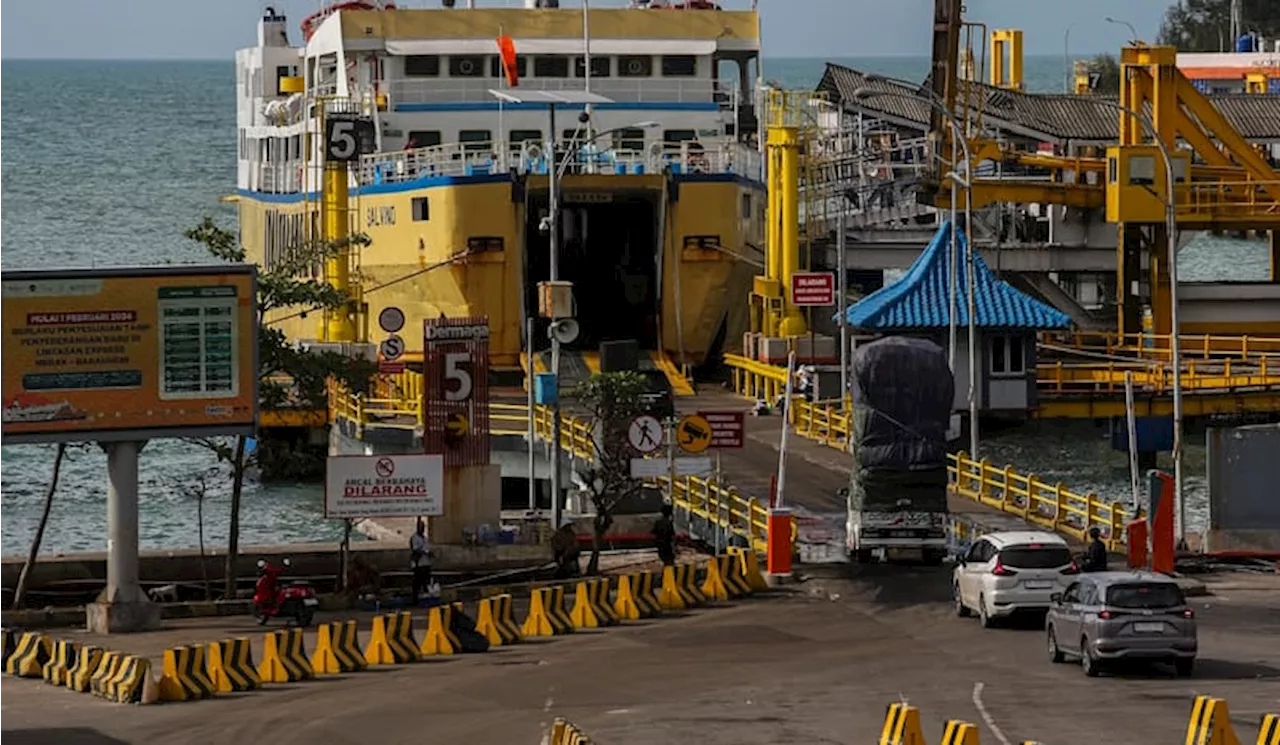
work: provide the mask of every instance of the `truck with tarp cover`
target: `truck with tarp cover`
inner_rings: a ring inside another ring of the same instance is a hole
[[[944,350],[928,339],[895,336],[884,338],[859,347],[853,355],[851,377],[853,413],[851,437],[852,466],[847,498],[846,544],[853,559],[866,564],[878,555],[909,554],[931,564],[941,563],[947,553],[947,433],[954,404],[954,379]]]

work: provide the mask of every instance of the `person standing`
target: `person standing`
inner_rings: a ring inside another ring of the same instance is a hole
[[[419,517],[416,527],[416,532],[410,537],[410,544],[413,599],[415,603],[423,599],[429,588],[432,580],[431,553],[425,532],[426,528],[425,522]]]
[[[661,515],[655,522],[652,529],[653,536],[659,557],[663,564],[667,566],[675,564],[675,539],[676,533],[673,518],[673,509],[671,504],[663,503],[661,510]]]

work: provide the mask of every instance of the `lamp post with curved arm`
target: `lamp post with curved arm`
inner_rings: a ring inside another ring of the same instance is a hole
[[[859,99],[878,97],[895,97],[926,102],[941,112],[950,125],[953,135],[953,150],[958,142],[964,154],[964,177],[956,172],[954,155],[951,170],[943,175],[951,181],[951,253],[949,259],[951,283],[950,299],[951,368],[955,371],[956,285],[956,268],[958,256],[956,216],[957,186],[962,185],[965,190],[965,226],[967,241],[966,269],[968,332],[968,381],[967,400],[969,412],[970,456],[977,459],[979,451],[979,409],[976,392],[978,350],[976,316],[974,250],[971,237],[967,232],[971,223],[972,181],[970,172],[972,157],[964,131],[951,109],[931,92],[926,91],[927,95],[916,95],[902,92],[875,90],[863,88],[855,91],[854,98]],[[880,76],[867,76],[868,81],[884,80],[912,87],[908,82]]]
[[[1095,103],[1106,106],[1120,113],[1139,120],[1158,148],[1164,163],[1166,180],[1166,192],[1164,197],[1168,271],[1170,276],[1170,360],[1172,368],[1173,402],[1173,452],[1175,476],[1175,501],[1177,505],[1177,531],[1180,540],[1185,540],[1186,511],[1184,493],[1182,440],[1183,436],[1183,407],[1181,377],[1180,331],[1177,268],[1177,234],[1175,176],[1172,157],[1168,145],[1161,139],[1151,118],[1145,113],[1106,99],[1091,98]]]

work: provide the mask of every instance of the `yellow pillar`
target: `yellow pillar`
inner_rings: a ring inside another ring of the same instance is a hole
[[[1016,29],[999,29],[991,31],[990,42],[990,86],[1022,91],[1024,87],[1023,76],[1023,31]]]
[[[348,221],[349,199],[348,172],[346,164],[342,162],[329,162],[324,165],[321,201],[323,240],[329,245],[349,238]],[[354,304],[349,302],[345,307],[327,311],[323,315],[318,335],[322,340],[330,342],[355,342],[355,324],[352,312]],[[351,293],[350,272],[350,246],[344,246],[325,260],[325,282],[337,290],[346,293]]]
[[[777,154],[778,175],[777,204],[781,221],[778,236],[780,272],[777,278],[781,284],[784,300],[782,317],[778,329],[779,336],[798,336],[807,333],[807,327],[803,315],[791,302],[790,291],[793,274],[799,271],[799,145],[798,130],[794,127],[772,127],[768,133],[768,144]]]

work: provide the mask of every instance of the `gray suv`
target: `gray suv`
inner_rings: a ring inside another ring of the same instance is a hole
[[[1053,593],[1046,621],[1047,651],[1052,662],[1062,662],[1068,655],[1079,658],[1086,676],[1097,676],[1104,662],[1121,659],[1147,659],[1173,662],[1178,675],[1185,676],[1192,674],[1198,647],[1196,622],[1181,590],[1173,580],[1163,575],[1139,571],[1109,571],[1081,575],[1061,593]]]

